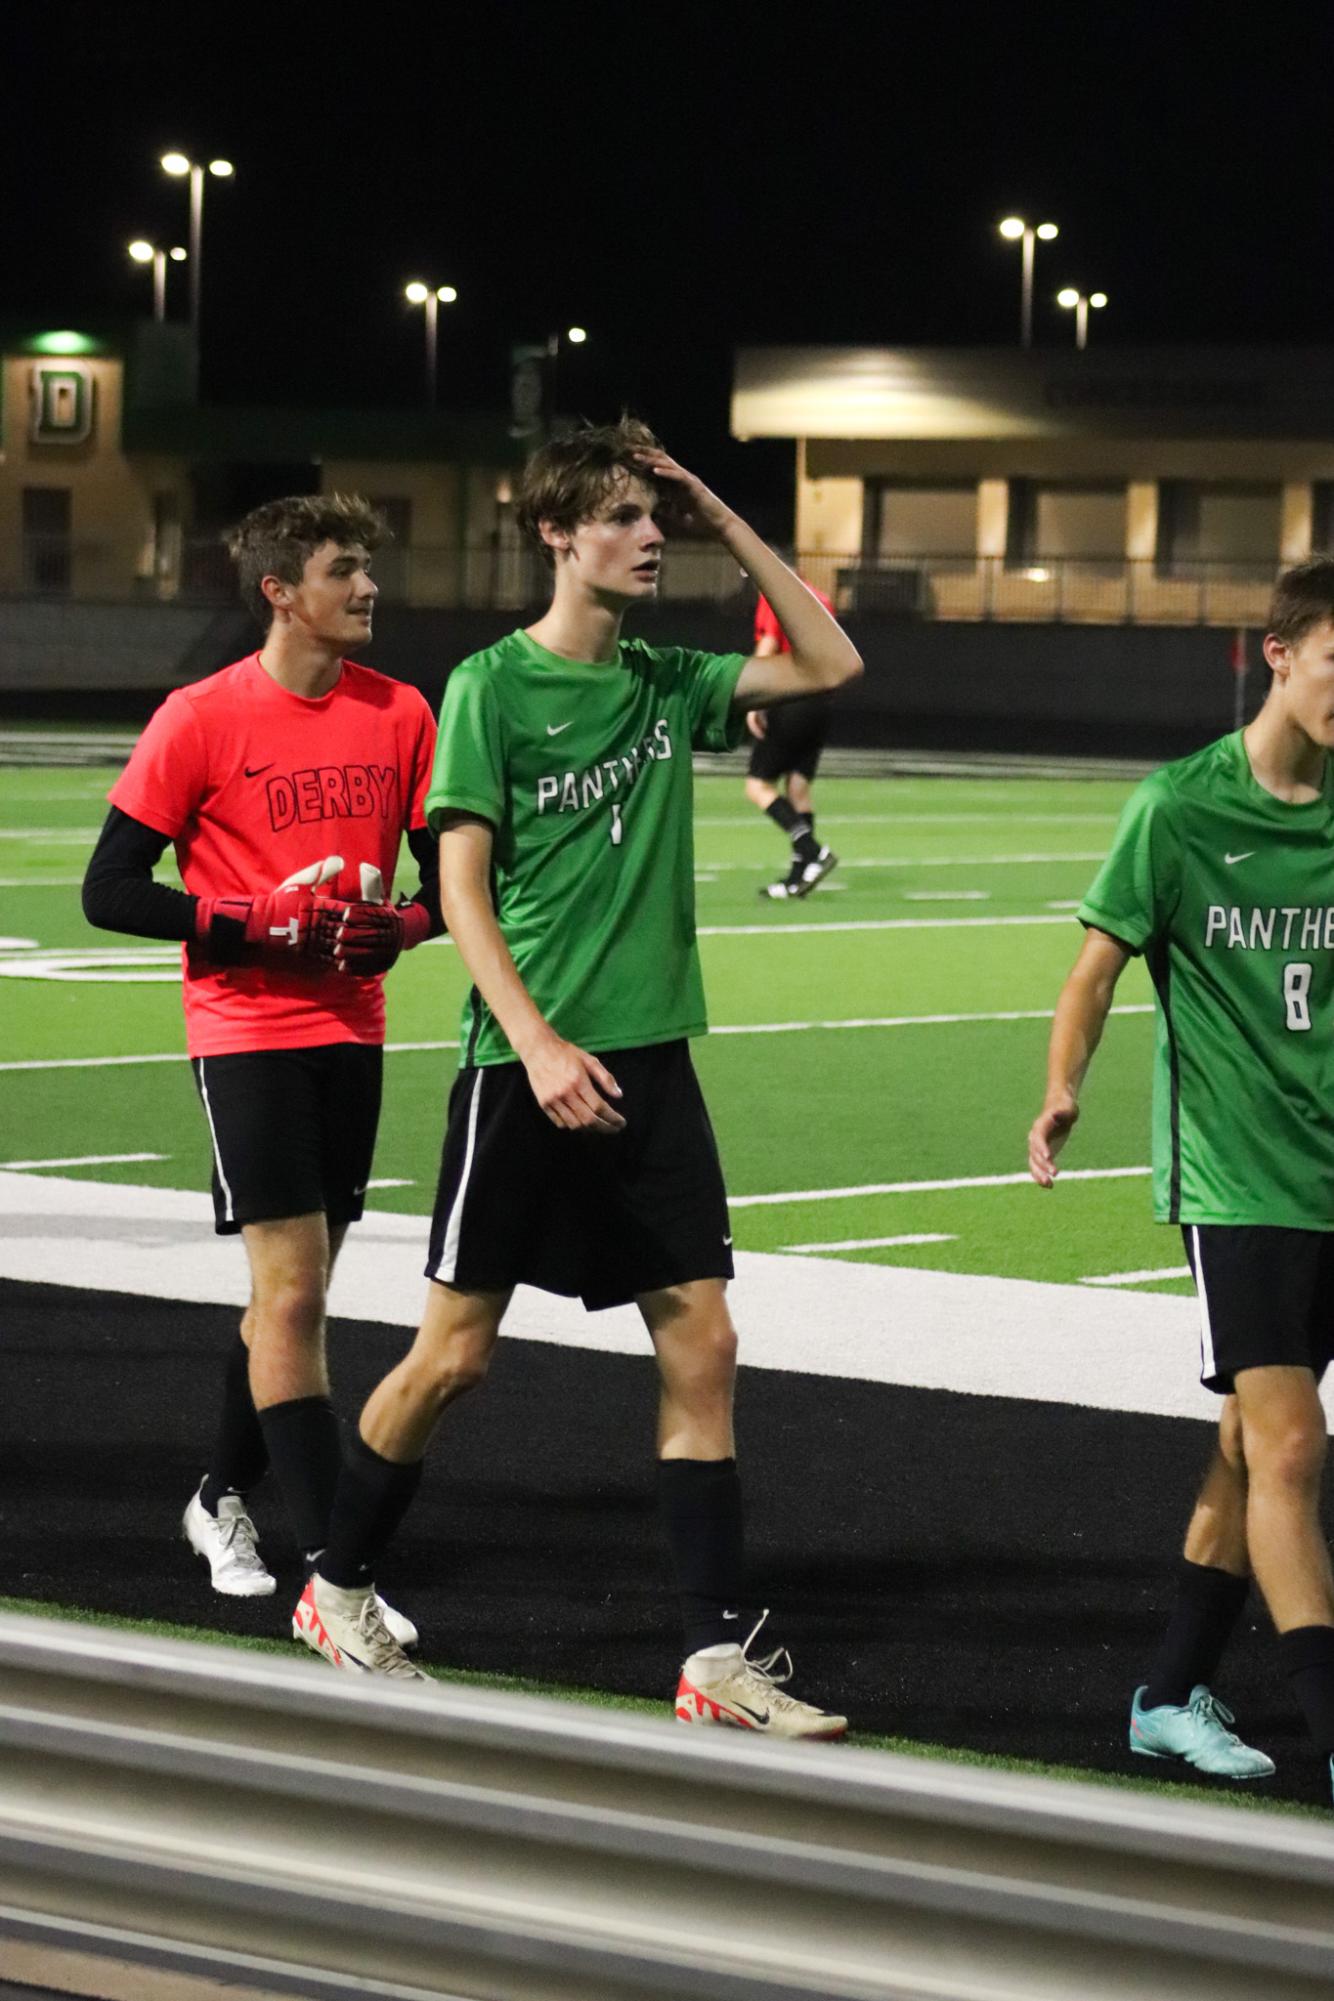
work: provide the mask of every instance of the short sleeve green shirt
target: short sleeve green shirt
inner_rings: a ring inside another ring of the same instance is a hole
[[[1081,922],[1107,932],[1147,960],[1157,1000],[1153,1106],[1154,1208],[1159,1221],[1334,1230],[1334,768],[1328,769],[1321,799],[1292,805],[1275,798],[1254,778],[1240,732],[1154,773],[1137,788],[1124,810],[1112,850],[1079,909]]]
[[[448,810],[477,814],[492,824],[496,905],[500,926],[529,995],[558,1034],[591,1051],[644,1046],[701,1034],[707,1025],[695,930],[691,751],[724,750],[739,742],[745,723],[731,703],[746,658],[622,641],[614,664],[563,660],[519,631],[456,666],[446,685],[426,816],[434,832]],[[510,1043],[475,989],[466,1002],[461,1040],[463,1063],[486,1065],[515,1061]]]

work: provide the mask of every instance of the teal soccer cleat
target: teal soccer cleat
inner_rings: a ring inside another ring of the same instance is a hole
[[[1129,1724],[1129,1746],[1133,1753],[1146,1757],[1183,1760],[1205,1773],[1244,1781],[1272,1776],[1277,1768],[1267,1754],[1247,1745],[1227,1727],[1235,1721],[1233,1714],[1202,1683],[1193,1688],[1186,1706],[1164,1705],[1145,1710],[1140,1704],[1147,1684],[1135,1690]]]

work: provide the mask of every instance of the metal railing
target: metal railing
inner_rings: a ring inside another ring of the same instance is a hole
[[[121,1981],[63,1991],[134,1996],[134,1964],[239,1983],[263,1994],[617,2001],[701,1995],[712,2001],[891,2001],[930,1993],[938,2001],[1186,2001],[1326,2001],[1334,1975],[1334,1837],[1324,1825],[835,1746],[789,1745],[565,1703],[451,1687],[402,1688],[303,1662],[12,1616],[0,1618],[0,1973],[7,1946],[100,1957]]]
[[[1278,564],[1266,558],[1239,562],[1184,560],[1166,567],[1150,559],[1039,557],[1017,564],[1002,557],[970,554],[879,557],[819,549],[797,553],[800,572],[831,597],[840,613],[864,617],[952,621],[1074,622],[1242,627],[1263,624]],[[7,552],[0,546],[0,595],[58,600],[164,602],[213,607],[236,602],[235,574],[217,537],[175,538],[166,557],[104,542],[27,535]],[[375,575],[384,603],[433,608],[516,610],[542,602],[549,589],[549,575],[534,550],[509,538],[464,545],[390,544],[376,554]],[[746,581],[728,552],[714,543],[676,542],[667,551],[662,577],[662,597],[741,608],[747,601]]]

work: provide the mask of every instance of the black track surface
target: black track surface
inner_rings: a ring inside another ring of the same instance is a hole
[[[1143,1776],[1152,1770],[1124,1748],[1128,1696],[1145,1674],[1170,1604],[1175,1554],[1211,1435],[1206,1424],[757,1370],[743,1374],[738,1411],[754,1603],[774,1607],[768,1632],[796,1656],[798,1692],[848,1712],[857,1730]],[[648,1696],[672,1693],[678,1646],[667,1561],[656,1523],[651,1462],[655,1380],[651,1359],[503,1340],[487,1387],[447,1413],[418,1498],[380,1583],[420,1623],[426,1662]],[[54,1604],[246,1634],[282,1635],[301,1575],[271,1481],[251,1501],[279,1596],[252,1602],[213,1595],[204,1565],[178,1540],[179,1515],[206,1462],[224,1353],[234,1336],[234,1311],[74,1289],[0,1283],[0,1593]],[[1269,1795],[1328,1803],[1327,1781],[1279,1675],[1268,1622],[1255,1602],[1220,1675],[1221,1692],[1280,1766]],[[349,1418],[408,1338],[378,1325],[334,1321],[329,1338],[337,1404]]]

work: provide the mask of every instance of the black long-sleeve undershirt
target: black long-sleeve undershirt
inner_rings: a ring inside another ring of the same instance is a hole
[[[170,940],[193,940],[197,933],[196,896],[154,880],[153,871],[168,846],[168,837],[112,806],[86,871],[82,888],[82,906],[86,920],[96,927],[138,936]],[[440,910],[438,843],[426,828],[408,831],[408,844],[419,871],[421,885],[411,900],[424,906],[431,921],[430,936],[438,936],[445,929]]]
[[[196,896],[153,880],[153,870],[169,844],[168,837],[112,806],[85,873],[82,889],[82,908],[88,922],[97,927],[143,937],[191,941],[196,935]]]

